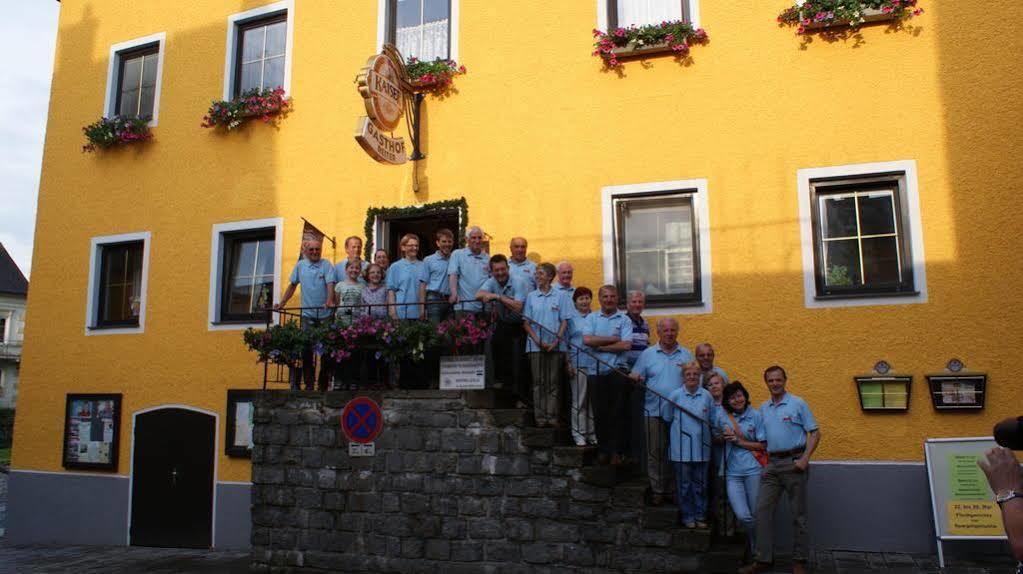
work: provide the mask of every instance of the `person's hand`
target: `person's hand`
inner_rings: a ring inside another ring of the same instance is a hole
[[[570,364],[565,367],[567,368],[566,369],[567,373],[570,378],[574,378],[576,375],[576,369],[572,366]]]
[[[803,457],[795,459],[794,463],[795,469],[799,472],[805,472],[807,469],[809,464],[809,460]]]
[[[978,461],[978,465],[984,472],[991,488],[996,493],[1003,491],[1020,489],[1023,484],[1023,476],[1016,458],[1012,450],[1002,447],[994,447],[987,451],[984,456]]]
[[[449,295],[448,300],[450,304],[454,304],[458,302],[458,297],[457,293],[453,293]]]
[[[281,308],[281,303],[275,303],[273,306],[273,310],[275,311],[279,311]]]
[[[722,432],[722,437],[727,441],[732,442],[736,442],[738,439],[732,427],[725,427]]]

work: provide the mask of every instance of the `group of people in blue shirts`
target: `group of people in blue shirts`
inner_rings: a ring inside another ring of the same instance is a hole
[[[570,427],[572,440],[579,446],[596,445],[600,464],[626,465],[636,444],[634,428],[644,427],[647,472],[653,505],[676,499],[682,525],[688,528],[707,527],[709,486],[716,477],[723,477],[729,505],[748,533],[750,555],[756,558],[743,572],[764,572],[773,561],[773,513],[780,495],[787,492],[794,525],[794,572],[803,572],[809,552],[806,527],[806,486],[809,460],[821,436],[807,402],[786,391],[787,375],[779,365],[768,368],[763,377],[771,397],[757,409],[750,404],[749,392],[740,381],[729,382],[726,372],[713,365],[713,350],[708,343],[698,346],[696,358],[678,342],[679,322],[669,316],[656,321],[657,344],[649,345],[649,326],[641,316],[645,300],[642,292],[629,292],[625,311],[619,308],[619,288],[606,284],[596,291],[572,285],[573,269],[568,262],[536,264],[526,258],[527,240],[514,237],[510,244],[511,257],[488,254],[482,247],[483,232],[476,226],[467,230],[465,248],[454,249],[454,233],[443,228],[435,234],[436,252],[419,261],[419,237],[408,233],[399,242],[402,258],[389,265],[385,253],[378,252],[372,264],[361,260],[362,240],[354,236],[345,241],[347,257],[335,266],[320,257],[321,244],[307,240],[278,308],[285,304],[301,284],[302,326],[311,327],[329,320],[349,320],[360,312],[438,322],[454,314],[488,315],[496,327],[487,347],[495,384],[518,392],[525,402],[531,402],[535,424],[540,427]],[[328,386],[333,370],[324,363],[318,380],[321,390]],[[638,389],[642,396],[641,422],[629,404]],[[313,373],[306,368],[306,388],[312,388]]]

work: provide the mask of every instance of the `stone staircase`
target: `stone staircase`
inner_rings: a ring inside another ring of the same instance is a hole
[[[645,504],[646,483],[631,470],[596,464],[594,449],[566,446],[562,430],[531,427],[531,416],[499,392],[409,391],[297,393],[267,392],[256,401],[253,466],[253,570],[280,572],[367,571],[378,572],[597,572],[735,572],[742,550],[712,547],[710,532],[680,528],[675,506],[652,507]],[[374,457],[348,457],[347,442],[338,430],[341,408],[355,395],[370,396],[382,406],[386,423]]]

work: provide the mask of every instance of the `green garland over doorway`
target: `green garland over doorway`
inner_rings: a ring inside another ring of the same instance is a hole
[[[402,207],[370,207],[367,211],[364,230],[365,244],[365,257],[366,261],[372,261],[372,256],[375,248],[373,230],[376,219],[381,216],[395,218],[426,215],[432,212],[456,209],[459,213],[459,224],[457,232],[456,243],[458,247],[465,247],[465,235],[468,219],[468,206],[467,201],[463,196],[457,199],[445,200],[416,206]]]

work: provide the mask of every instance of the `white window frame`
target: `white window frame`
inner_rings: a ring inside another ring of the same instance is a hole
[[[267,17],[286,12],[286,41],[285,68],[283,88],[286,96],[290,96],[291,92],[294,28],[295,15],[294,6],[294,0],[284,0],[228,16],[225,59],[225,69],[223,89],[223,100],[230,100],[237,95],[233,93],[234,87],[235,69],[238,31],[238,26],[250,21]]]
[[[107,83],[102,116],[107,117],[112,117],[118,114],[114,107],[117,101],[118,75],[120,68],[119,62],[121,53],[152,44],[158,44],[158,56],[157,71],[152,118],[147,124],[151,127],[158,126],[159,107],[161,96],[162,77],[165,57],[166,33],[162,32],[116,44],[110,47],[108,67]]]
[[[919,199],[917,167],[915,159],[895,161],[799,169],[797,173],[797,183],[804,289],[804,301],[806,308],[827,308],[911,304],[927,303],[928,298],[923,235]],[[820,179],[877,175],[901,171],[905,178],[905,192],[902,200],[907,209],[904,218],[908,222],[911,260],[915,293],[903,295],[839,298],[819,298],[817,292],[814,255],[814,235],[812,223],[811,182]]]
[[[692,192],[694,212],[697,222],[699,239],[700,283],[702,303],[673,307],[661,307],[648,309],[647,315],[653,316],[710,314],[713,309],[713,304],[710,226],[708,188],[707,179],[689,179],[621,185],[601,188],[602,224],[602,248],[604,284],[616,285],[615,268],[616,231],[613,198],[625,195],[647,194],[653,192]]]
[[[208,331],[242,330],[252,327],[266,326],[264,322],[248,323],[220,323],[221,299],[221,287],[223,280],[224,233],[273,228],[275,240],[273,302],[279,304],[281,293],[281,279],[283,244],[283,218],[278,217],[213,224],[212,229],[209,286]]]
[[[608,20],[608,0],[597,0],[597,22],[596,29],[607,32]],[[684,0],[688,3],[689,13],[691,17],[691,23],[694,28],[700,28],[700,21],[699,0]]]
[[[85,331],[86,336],[98,335],[137,334],[144,333],[145,327],[150,256],[151,233],[147,231],[115,235],[99,236],[91,238],[89,271],[87,293]],[[99,304],[99,292],[100,268],[102,261],[100,255],[100,248],[105,245],[130,242],[143,241],[139,318],[137,327],[124,327],[100,328],[96,327]]]
[[[460,20],[459,16],[460,10],[459,8],[460,0],[450,0],[450,32],[449,59],[455,61],[459,61],[459,24]],[[380,52],[387,38],[387,20],[388,0],[378,0],[378,18],[377,33],[376,52]],[[406,54],[401,55],[407,58]]]

